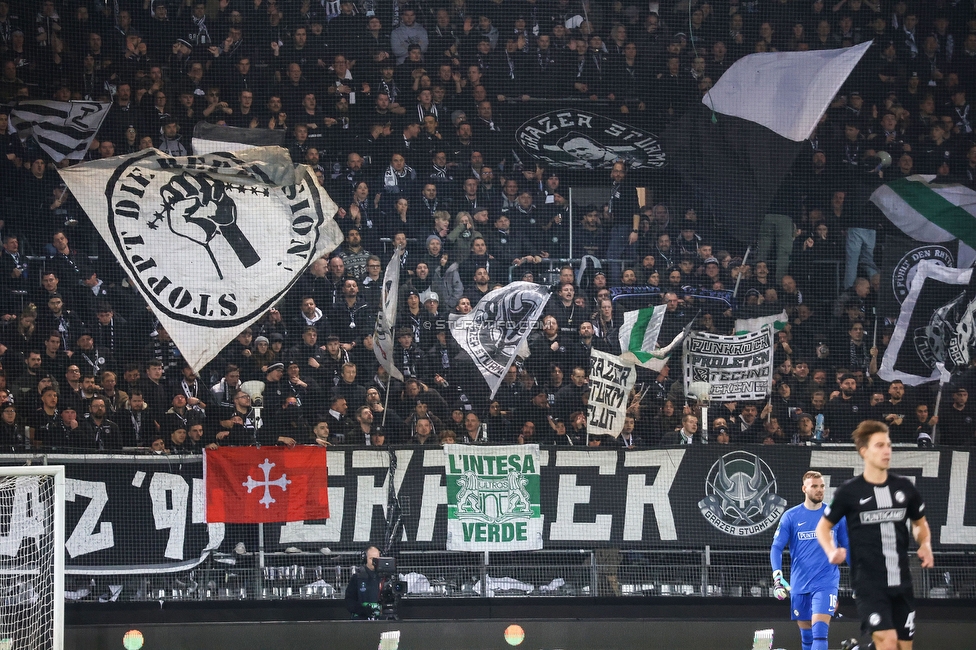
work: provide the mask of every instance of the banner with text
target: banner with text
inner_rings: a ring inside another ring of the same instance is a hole
[[[636,381],[636,371],[633,363],[623,361],[614,355],[591,349],[591,370],[589,380],[589,396],[587,404],[587,430],[590,435],[604,435],[619,436],[623,427],[630,393]]]
[[[468,506],[484,507],[484,521],[458,519],[459,542],[464,542],[464,524],[473,525],[471,541],[487,545],[492,536],[521,535],[518,522],[524,520],[526,543],[531,530],[540,532],[543,549],[613,548],[628,549],[768,549],[782,510],[803,502],[800,478],[810,468],[824,473],[828,502],[835,488],[862,470],[862,462],[855,450],[756,445],[742,450],[712,443],[704,447],[623,450],[600,448],[509,447],[487,448],[461,446],[452,471],[445,451],[439,447],[397,449],[395,485],[403,511],[404,534],[393,551],[448,549],[449,503],[458,504],[466,454],[481,458],[483,473],[473,470],[480,480],[507,479],[511,470],[525,478],[533,518],[515,519],[512,529],[487,518],[503,519],[503,509],[515,507],[507,484],[498,491],[479,486]],[[66,573],[76,576],[169,573],[188,570],[208,559],[212,551],[230,553],[249,528],[257,539],[256,525],[205,524],[202,457],[50,456],[47,463],[66,465]],[[264,525],[266,550],[279,553],[292,546],[315,553],[325,545],[335,551],[357,551],[379,540],[385,532],[390,456],[386,451],[330,447],[327,458],[330,519]],[[936,551],[976,551],[976,479],[976,456],[971,449],[936,448],[931,450],[894,450],[892,471],[912,478],[923,497]],[[5,547],[29,549],[29,532],[22,528],[0,531]],[[23,465],[29,456],[2,456],[0,463]],[[278,487],[270,487],[273,499],[283,495]],[[25,509],[27,500],[14,501]]]
[[[447,490],[447,550],[474,551],[508,551],[537,550],[543,547],[543,520],[540,501],[540,451],[538,445],[505,446],[475,446],[456,444],[444,446],[445,471]]]
[[[685,395],[690,398],[697,397],[691,391],[690,385],[694,382],[707,382],[710,386],[710,396],[712,402],[745,401],[765,398],[769,393],[772,383],[774,331],[771,327],[761,331],[737,336],[724,336],[695,331],[684,340],[684,375]]]

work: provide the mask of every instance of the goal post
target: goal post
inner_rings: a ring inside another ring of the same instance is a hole
[[[65,471],[63,466],[0,466],[0,650],[64,650]]]

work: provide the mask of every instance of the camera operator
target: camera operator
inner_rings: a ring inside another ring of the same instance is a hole
[[[380,551],[375,547],[371,546],[365,550],[365,563],[356,568],[346,588],[345,597],[346,606],[353,619],[367,620],[378,618],[381,612],[380,597],[380,589],[381,579],[376,570],[376,561],[380,556]]]

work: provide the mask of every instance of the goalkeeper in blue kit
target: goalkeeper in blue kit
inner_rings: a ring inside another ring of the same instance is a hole
[[[823,515],[825,483],[820,472],[809,471],[804,474],[802,489],[805,496],[804,502],[785,512],[778,525],[770,552],[770,560],[773,571],[775,596],[781,601],[790,595],[792,620],[797,621],[803,650],[827,650],[829,623],[836,610],[838,598],[839,568],[829,562],[816,537],[816,529]],[[846,524],[843,520],[833,530],[837,547],[849,548]],[[792,588],[784,578],[782,568],[782,552],[788,546],[790,554]]]

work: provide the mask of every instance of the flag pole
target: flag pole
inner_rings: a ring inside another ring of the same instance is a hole
[[[877,308],[873,307],[872,309],[874,317],[873,340],[872,347],[875,348],[877,347],[877,331],[878,325]]]
[[[741,270],[737,278],[733,293],[733,298],[737,297],[737,294],[742,277],[742,273]],[[746,248],[747,249],[740,267],[744,267],[747,263],[748,258],[751,251],[751,246]]]
[[[384,404],[384,408],[383,415],[381,422],[381,429],[385,427],[385,423],[387,414],[389,398],[392,387],[392,376],[389,376]]]
[[[264,531],[264,523],[258,523],[258,557],[259,565],[256,582],[257,584],[257,595],[259,599],[265,598],[263,583],[265,564]]]
[[[569,259],[573,259],[573,189],[571,185],[569,188],[569,248],[568,255]]]
[[[946,371],[944,362],[936,362],[936,366],[940,374],[939,383],[939,389],[936,398],[933,417],[937,418],[939,413],[944,385],[948,382],[952,374]],[[934,446],[936,443],[936,436],[937,422],[932,427],[931,433],[932,443]]]

